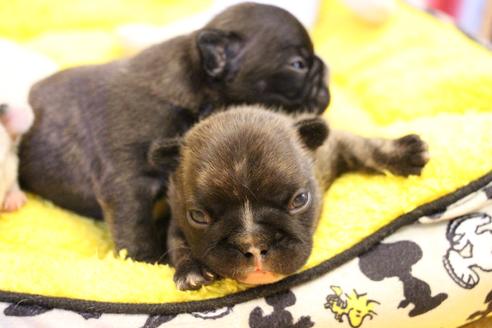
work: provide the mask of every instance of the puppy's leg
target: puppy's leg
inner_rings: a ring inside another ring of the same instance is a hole
[[[366,138],[344,132],[340,132],[339,136],[340,150],[340,155],[344,157],[346,162],[350,169],[364,169],[373,170],[379,172],[389,171],[394,174],[403,176],[416,175],[420,174],[428,159],[427,145],[418,135],[412,134],[393,140],[377,138]]]
[[[25,195],[22,191],[19,186],[18,179],[18,166],[19,162],[17,154],[15,149],[10,149],[5,159],[4,166],[4,178],[7,188],[4,199],[3,198],[2,210],[9,212],[15,211],[19,209],[26,203],[27,199]]]
[[[155,195],[149,187],[154,181],[143,177],[137,178],[130,178],[126,177],[124,181],[117,178],[104,182],[99,189],[98,187],[97,198],[102,209],[103,215],[111,234],[117,251],[126,249],[129,257],[138,261],[153,262],[159,261],[163,255],[164,251],[164,246],[159,241],[152,217],[153,204]]]
[[[22,191],[19,186],[17,182],[15,182],[15,184],[7,191],[3,204],[3,210],[9,212],[15,211],[19,209],[25,204],[27,200],[26,195]]]
[[[316,160],[317,172],[322,182],[325,190],[337,176],[347,171],[360,170],[372,172],[381,172],[388,171],[399,176],[419,175],[428,161],[427,145],[419,136],[412,134],[397,139],[365,138],[345,131],[333,130],[332,131],[326,142],[319,148],[316,154]]]
[[[168,232],[168,246],[170,259],[171,263],[175,268],[174,280],[179,290],[195,290],[200,288],[204,285],[208,284],[214,281],[217,277],[214,273],[209,270],[202,264],[193,258],[191,251],[182,233],[172,220]]]

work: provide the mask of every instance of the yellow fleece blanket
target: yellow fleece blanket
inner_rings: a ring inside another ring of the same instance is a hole
[[[320,225],[315,236],[315,246],[306,268],[314,266],[349,248],[404,213],[451,192],[492,170],[492,54],[463,35],[452,26],[402,3],[388,22],[379,26],[368,25],[354,16],[339,0],[326,0],[322,4],[319,20],[312,33],[317,51],[330,66],[333,102],[327,114],[333,126],[354,131],[361,134],[394,137],[409,133],[418,133],[429,143],[431,158],[421,177],[374,176],[361,174],[348,174],[338,179],[326,195],[326,202]],[[176,289],[172,279],[173,269],[167,266],[139,263],[112,254],[112,247],[105,224],[64,211],[34,196],[30,196],[28,204],[18,213],[0,215],[0,290],[108,302],[152,303],[177,302],[214,298],[248,288],[230,280],[223,280],[196,291],[183,292]],[[208,4],[201,1],[188,1],[115,0],[18,0],[0,3],[0,37],[9,37],[51,57],[63,66],[106,61],[122,55],[122,48],[114,31],[118,25],[134,22],[162,23],[205,8]]]

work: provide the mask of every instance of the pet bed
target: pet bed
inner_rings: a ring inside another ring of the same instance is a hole
[[[307,264],[300,272],[274,284],[251,288],[230,280],[221,280],[198,291],[177,291],[172,280],[173,269],[167,266],[138,263],[126,258],[124,252],[114,256],[105,224],[64,211],[33,195],[21,212],[0,215],[0,316],[0,326],[15,327],[42,325],[53,327],[158,327],[176,326],[225,327],[455,327],[492,314],[492,160],[492,54],[484,47],[469,39],[453,26],[400,2],[393,17],[383,25],[373,26],[360,21],[337,0],[327,0],[322,3],[319,21],[312,33],[317,51],[330,65],[333,102],[327,114],[332,126],[371,136],[397,137],[409,133],[418,133],[429,144],[431,159],[421,176],[405,178],[388,175],[346,174],[336,181],[327,194],[320,224],[316,232],[313,252]],[[113,28],[129,21],[130,13],[140,6],[153,13],[165,10],[156,1],[128,1],[111,16],[111,1],[97,1],[99,13],[92,17],[79,7],[95,5],[96,1],[72,2],[62,6],[55,28],[74,29],[66,22],[78,22],[78,31],[50,39],[45,35],[33,39],[32,21],[24,21],[25,33],[0,26],[0,31],[39,51],[52,56],[63,66],[79,63],[104,61],[121,54]],[[12,15],[29,2],[22,0],[12,4],[7,14],[0,9],[0,16]],[[90,35],[99,37],[101,47],[73,40],[90,39]],[[41,6],[37,1],[29,1],[31,8],[25,15]],[[60,12],[55,7],[64,1],[52,0],[53,12]],[[46,16],[32,20],[42,25]],[[107,18],[100,31],[94,27]],[[182,8],[187,4],[177,3],[171,8]]]

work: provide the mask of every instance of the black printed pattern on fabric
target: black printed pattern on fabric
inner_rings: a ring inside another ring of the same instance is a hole
[[[406,308],[410,303],[414,304],[414,308],[409,312],[409,316],[412,317],[425,313],[439,306],[449,296],[445,293],[440,293],[432,297],[430,285],[419,279],[412,276],[411,271],[412,266],[418,262],[422,257],[422,250],[416,243],[409,241],[401,241],[393,243],[381,243],[359,258],[359,266],[362,272],[370,279],[374,281],[381,281],[386,278],[398,278],[403,284],[403,290],[404,298],[400,303],[398,308]]]
[[[249,317],[249,326],[253,328],[309,328],[314,326],[314,323],[309,316],[303,316],[294,323],[294,319],[292,315],[286,308],[295,304],[296,302],[296,296],[289,290],[275,294],[274,294],[265,298],[267,304],[273,307],[273,312],[269,315],[264,315],[262,308],[258,307],[254,308]]]
[[[26,317],[30,317],[40,315],[53,309],[51,308],[43,307],[38,305],[32,304],[22,304],[18,303],[16,304],[12,304],[5,308],[4,313],[7,316]],[[97,319],[101,317],[102,313],[98,313],[96,312],[92,313],[88,312],[82,312],[72,311],[82,316],[86,320],[93,319]]]
[[[492,199],[492,184],[489,184],[481,189],[467,196],[448,206],[444,210],[440,209],[433,213],[431,213],[419,219],[420,223],[428,223],[432,221],[438,221],[450,211],[456,210],[456,208],[465,207],[467,206],[467,204],[478,202],[482,202],[484,207],[488,200]],[[450,219],[456,219],[451,217]]]
[[[4,309],[4,313],[6,316],[27,317],[36,316],[52,310],[51,308],[48,308],[32,304],[22,304],[16,303],[18,304],[12,304],[8,306],[8,307]]]
[[[492,314],[492,289],[487,295],[485,300],[484,302],[487,306],[488,307],[484,310],[475,312],[468,317],[468,320],[476,320],[484,318]]]
[[[485,188],[484,191],[485,194],[488,199],[492,199],[492,186],[489,186]]]
[[[216,320],[224,317],[232,313],[232,308],[234,307],[223,307],[225,308],[220,308],[212,311],[198,312],[194,312],[190,313],[193,317],[202,319],[207,320]]]
[[[486,272],[492,271],[492,262],[491,258],[492,250],[492,217],[485,213],[473,213],[458,218],[450,222],[447,227],[446,236],[450,244],[450,247],[443,258],[443,265],[449,275],[456,284],[465,289],[470,289],[476,286],[480,282],[479,269]]]
[[[178,315],[150,315],[144,324],[141,328],[156,328],[160,327],[163,324],[170,321],[176,317]]]
[[[76,312],[80,315],[85,319],[87,320],[92,319],[99,319],[102,315],[102,313],[93,312],[95,313],[87,312]]]

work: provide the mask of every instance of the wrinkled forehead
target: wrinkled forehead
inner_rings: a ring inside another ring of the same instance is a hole
[[[202,205],[217,203],[240,204],[246,199],[254,199],[268,203],[284,203],[299,189],[307,186],[310,178],[310,167],[294,157],[285,156],[277,152],[260,155],[250,152],[241,156],[240,155],[213,162],[208,161],[203,165],[198,165],[189,192],[193,202],[197,202]]]

